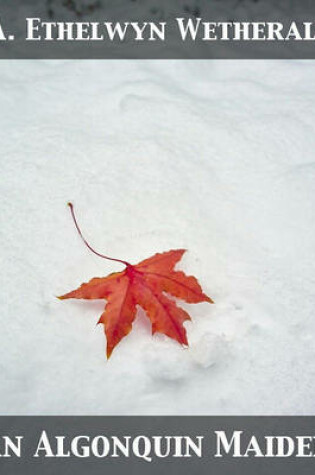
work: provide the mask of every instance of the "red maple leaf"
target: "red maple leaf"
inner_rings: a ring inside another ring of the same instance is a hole
[[[83,241],[91,251],[103,258],[119,262],[125,265],[125,271],[113,273],[106,277],[92,279],[87,283],[82,284],[79,288],[57,298],[62,299],[74,298],[79,299],[106,299],[107,303],[98,323],[104,324],[107,341],[107,358],[109,358],[116,345],[131,331],[133,322],[136,316],[137,304],[143,309],[150,320],[152,325],[152,333],[158,332],[176,340],[181,344],[188,345],[186,333],[183,323],[190,318],[189,314],[181,308],[177,306],[175,301],[169,298],[168,294],[191,303],[205,302],[214,303],[211,299],[204,294],[196,278],[192,276],[187,276],[183,271],[175,271],[174,267],[184,254],[184,249],[173,250],[155,255],[135,265],[119,259],[110,258],[95,251],[84,238],[78,225],[74,214],[73,205],[69,203],[70,208],[75,225]]]

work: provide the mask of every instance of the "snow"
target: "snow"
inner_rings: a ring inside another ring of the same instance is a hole
[[[113,61],[13,61],[1,63],[0,81],[1,187],[1,379],[0,398],[2,414],[315,414],[315,373],[314,264],[315,239],[314,188],[315,62],[290,61]],[[93,277],[123,269],[119,264],[102,260],[87,251],[75,232],[66,203],[70,200],[75,204],[78,219],[87,238],[98,251],[136,263],[154,253],[184,247],[189,250],[178,267],[197,276],[205,292],[213,298],[216,304],[183,305],[194,319],[187,326],[190,349],[184,349],[166,337],[150,335],[150,327],[141,310],[131,334],[117,347],[108,363],[105,358],[105,339],[101,326],[95,327],[104,302],[60,301],[55,298]]]

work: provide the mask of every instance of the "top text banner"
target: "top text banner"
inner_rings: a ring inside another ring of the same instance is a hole
[[[105,0],[101,1],[87,0],[74,0],[70,2],[61,0],[48,0],[42,3],[36,0],[20,1],[0,2],[0,59],[315,59],[315,2],[310,0],[195,0],[162,2],[126,0]]]

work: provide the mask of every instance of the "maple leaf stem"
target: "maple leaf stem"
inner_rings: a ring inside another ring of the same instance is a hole
[[[70,209],[72,217],[73,220],[77,231],[82,240],[88,249],[95,254],[100,257],[109,260],[119,262],[127,266],[127,267],[131,267],[131,264],[126,261],[114,258],[101,254],[92,248],[91,246],[84,237],[79,226],[74,212],[74,208],[73,204],[69,201],[68,205]]]

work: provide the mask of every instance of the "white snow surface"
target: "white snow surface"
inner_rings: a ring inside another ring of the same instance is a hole
[[[281,61],[9,61],[0,64],[1,206],[1,373],[0,406],[2,414],[315,414],[315,268],[315,156],[315,62]],[[154,253],[182,247],[189,249],[178,268],[197,276],[205,292],[214,299],[215,304],[182,305],[193,317],[187,325],[189,350],[160,335],[151,336],[150,324],[140,310],[132,332],[118,346],[107,363],[103,328],[95,326],[105,303],[101,301],[60,301],[55,298],[94,277],[123,269],[121,265],[101,259],[88,252],[77,235],[66,204],[70,199],[75,204],[78,219],[87,238],[98,251],[136,263]]]

